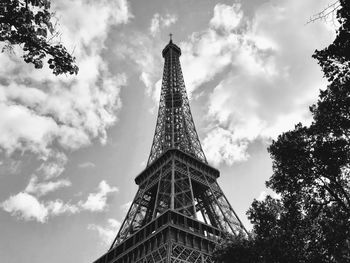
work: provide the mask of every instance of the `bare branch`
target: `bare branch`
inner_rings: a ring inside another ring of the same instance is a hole
[[[330,4],[324,9],[311,17],[309,19],[307,22],[307,24],[312,23],[318,20],[326,21],[330,19],[332,21],[334,21],[336,16],[336,12],[341,6],[340,2],[338,0]]]

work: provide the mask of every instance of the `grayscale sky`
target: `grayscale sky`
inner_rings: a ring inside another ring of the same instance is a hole
[[[265,188],[265,182],[272,173],[271,162],[266,148],[281,132],[292,129],[297,122],[310,123],[308,106],[317,101],[318,91],[327,85],[315,60],[311,58],[313,51],[327,46],[334,39],[334,24],[327,22],[306,23],[311,16],[326,7],[330,0],[245,0],[238,1],[188,0],[157,0],[153,1],[119,0],[54,0],[52,4],[58,18],[62,42],[76,56],[80,69],[78,76],[54,76],[47,67],[37,70],[20,60],[20,50],[15,50],[16,55],[0,53],[0,262],[13,263],[25,262],[40,263],[76,263],[91,262],[106,252],[122,221],[137,189],[134,179],[145,167],[153,138],[163,66],[161,51],[169,40],[169,32],[173,33],[173,41],[182,48],[181,64],[196,127],[209,163],[221,171],[219,182],[231,204],[247,228],[252,228],[245,214],[254,198],[261,199],[267,194],[274,194]]]

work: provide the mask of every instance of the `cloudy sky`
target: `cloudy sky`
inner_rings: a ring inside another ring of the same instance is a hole
[[[154,1],[116,0],[57,0],[52,3],[59,21],[62,42],[76,56],[81,72],[76,76],[53,76],[48,68],[36,70],[19,59],[20,51],[15,55],[0,53],[0,261],[9,263],[28,262],[92,262],[107,250],[124,217],[137,188],[133,180],[145,167],[153,138],[163,64],[161,52],[169,40],[168,33],[173,33],[174,42],[182,48],[181,64],[197,130],[209,163],[221,171],[219,182],[231,204],[247,227],[251,227],[245,214],[254,198],[262,198],[268,192],[263,184],[272,173],[271,162],[266,149],[273,138],[282,132],[291,129],[297,122],[310,123],[308,106],[316,101],[319,89],[325,88],[326,83],[316,62],[311,57],[314,50],[323,48],[334,39],[334,27],[332,23],[318,22],[307,24],[309,17],[326,7],[330,0],[245,0],[238,1],[190,0]]]

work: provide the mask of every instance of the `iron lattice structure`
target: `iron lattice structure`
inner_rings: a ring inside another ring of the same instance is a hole
[[[148,166],[162,154],[169,149],[179,149],[204,162],[207,163],[207,161],[203,151],[197,134],[192,116],[186,91],[179,58],[181,54],[181,49],[170,41],[163,51],[162,54],[165,59],[160,101],[157,122],[152,146],[148,162]]]
[[[180,64],[179,58],[181,54],[181,49],[170,40],[169,44],[164,48],[162,54],[165,60],[160,102],[155,133],[146,169],[136,177],[135,181],[139,188],[122,225],[109,251],[94,263],[159,262],[212,262],[211,255],[216,245],[223,236],[227,234],[236,235],[242,232],[247,233],[243,225],[229,203],[217,182],[219,171],[208,165],[197,134],[191,113]]]

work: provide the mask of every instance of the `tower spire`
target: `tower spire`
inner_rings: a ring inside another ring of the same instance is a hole
[[[191,112],[184,81],[179,58],[181,55],[181,49],[172,42],[172,34],[169,34],[170,38],[169,44],[163,49],[162,53],[164,60],[164,68],[161,91],[157,122],[153,141],[150,154],[147,165],[149,165],[169,149],[178,149],[206,163],[207,161],[199,140],[195,127]]]

